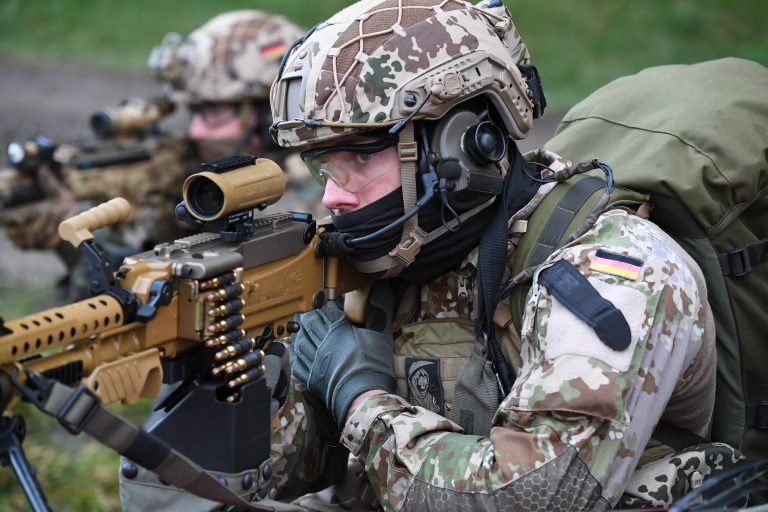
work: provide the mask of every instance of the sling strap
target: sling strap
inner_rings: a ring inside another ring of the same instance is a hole
[[[268,502],[250,503],[233,492],[221,483],[218,478],[203,469],[156,436],[134,425],[103,406],[99,398],[93,391],[82,385],[72,388],[35,372],[27,372],[26,382],[18,381],[18,370],[13,370],[12,379],[15,386],[25,398],[45,413],[55,418],[69,432],[74,435],[84,432],[111,449],[153,472],[162,480],[202,498],[249,510],[276,510]],[[267,480],[269,471],[259,471],[256,489],[263,487]]]

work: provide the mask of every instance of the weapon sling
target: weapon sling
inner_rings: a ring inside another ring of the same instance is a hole
[[[82,384],[73,388],[33,372],[29,372],[27,382],[22,383],[17,378],[19,372],[15,372],[12,379],[15,386],[24,397],[45,413],[57,419],[62,426],[73,435],[85,432],[102,444],[153,472],[164,481],[206,499],[251,510],[275,510],[275,507],[257,503],[250,503],[233,492],[212,475],[154,435],[136,426],[103,406],[97,396]],[[27,384],[31,381],[34,387]]]

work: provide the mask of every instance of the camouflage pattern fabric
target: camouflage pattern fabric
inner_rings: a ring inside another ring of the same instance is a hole
[[[134,230],[140,230],[139,237],[155,242],[171,240],[189,233],[189,229],[175,219],[174,208],[181,199],[182,185],[187,176],[199,168],[194,149],[188,140],[179,138],[165,138],[145,141],[141,144],[152,154],[151,159],[144,162],[93,168],[85,170],[67,169],[66,180],[76,198],[97,204],[115,197],[124,197],[133,207],[132,214],[128,222]],[[119,154],[122,149],[111,141],[99,148],[79,151],[72,159],[71,166],[101,154]]]
[[[22,249],[54,249],[61,241],[58,235],[58,224],[75,213],[75,198],[69,188],[57,178],[47,166],[41,166],[37,174],[37,184],[47,199],[40,201],[0,210],[0,224],[5,225],[7,237],[18,247]]]
[[[721,443],[709,443],[694,446],[638,468],[625,488],[624,494],[617,505],[620,508],[638,508],[669,507],[673,502],[701,485],[708,476],[729,470],[745,459],[742,454],[728,445]]]
[[[244,99],[267,98],[270,87],[277,74],[281,57],[291,43],[303,34],[303,30],[284,17],[253,10],[238,10],[217,15],[185,38],[178,34],[168,34],[161,45],[152,50],[148,64],[158,79],[168,82],[173,89],[172,96],[175,100],[190,103],[213,102],[236,102]]]
[[[459,426],[431,410],[411,405],[404,396],[384,395],[369,398],[349,417],[340,442],[361,459],[382,506],[388,510],[420,508],[520,509],[545,510],[602,509],[617,503],[674,389],[704,343],[714,342],[707,329],[706,295],[698,268],[690,265],[683,250],[652,223],[616,209],[601,216],[589,232],[554,254],[547,264],[563,258],[575,265],[605,297],[619,304],[632,329],[633,341],[624,352],[609,351],[588,327],[562,307],[544,288],[534,284],[528,301],[521,334],[523,364],[512,390],[498,409],[489,437],[464,435]],[[321,474],[322,454],[334,440],[307,435],[306,398],[295,389],[292,401],[282,408],[281,427],[273,436],[273,459],[284,497],[292,494],[293,474],[303,465],[302,454],[313,453],[310,465],[313,474]],[[644,267],[634,280],[590,270],[597,248],[642,258]],[[705,425],[711,411],[702,411],[701,420]],[[715,375],[696,375],[697,379],[713,379]],[[573,336],[563,340],[562,332]]]
[[[419,118],[438,119],[458,103],[480,93],[492,96],[506,107],[498,109],[508,133],[519,140],[529,132],[533,123],[533,104],[527,93],[527,85],[518,67],[529,64],[528,50],[517,31],[506,8],[489,1],[473,4],[457,0],[412,0],[408,1],[381,0],[359,2],[348,7],[318,26],[311,36],[288,57],[284,71],[272,88],[270,98],[277,142],[283,147],[293,147],[334,139],[347,134],[390,126],[412,113],[417,102],[429,93],[432,99],[420,106]],[[418,101],[404,100],[409,93]]]

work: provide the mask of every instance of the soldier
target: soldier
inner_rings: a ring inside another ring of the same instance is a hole
[[[194,159],[198,162],[210,161],[228,154],[247,153],[274,160],[289,169],[301,164],[297,156],[281,150],[274,142],[269,133],[271,118],[268,95],[281,58],[290,43],[301,35],[300,29],[283,17],[252,10],[239,10],[218,15],[184,39],[177,33],[167,34],[161,45],[152,50],[148,63],[155,76],[166,83],[169,96],[177,102],[188,105],[191,113],[187,136],[194,146]],[[293,200],[289,192],[282,200],[271,207],[271,212],[306,208],[306,204]],[[318,190],[307,184],[296,188]]]
[[[715,365],[714,329],[702,272],[684,250],[644,215],[645,208],[610,207],[595,212],[571,242],[553,252],[543,264],[514,276],[515,248],[525,240],[526,220],[560,179],[584,168],[543,150],[522,158],[515,141],[525,138],[545,104],[538,76],[508,11],[498,0],[485,0],[476,5],[454,0],[365,0],[348,7],[311,31],[291,50],[272,89],[273,133],[282,148],[299,148],[310,171],[325,183],[324,205],[331,210],[336,237],[330,245],[376,280],[356,324],[333,302],[300,317],[301,328],[291,347],[293,386],[279,413],[280,429],[273,434],[273,465],[278,499],[288,500],[342,480],[350,452],[360,463],[362,476],[351,497],[330,491],[331,501],[341,506],[392,510],[603,509],[618,505],[642,456],[653,457],[653,428],[662,416],[679,428],[706,435],[714,401]],[[516,319],[507,292],[527,280],[532,284],[522,314]],[[661,484],[644,473],[630,485],[650,493]],[[680,479],[664,501],[668,504],[696,483]],[[304,496],[295,504],[321,511],[320,496]],[[703,475],[715,468],[698,453]],[[739,458],[727,448],[724,466]]]
[[[101,240],[118,265],[126,255],[187,234],[190,230],[175,219],[174,208],[181,197],[182,184],[187,175],[198,170],[200,162],[235,153],[249,153],[273,159],[284,165],[287,155],[275,145],[268,133],[271,120],[268,102],[269,87],[277,73],[280,59],[288,44],[303,32],[284,17],[253,10],[239,10],[218,15],[186,37],[171,33],[151,52],[148,65],[156,77],[167,84],[167,97],[176,104],[189,106],[191,116],[184,138],[156,137],[141,141],[141,146],[151,148],[151,158],[142,162],[118,165],[103,169],[75,170],[76,166],[83,167],[93,152],[91,148],[64,147],[57,151],[57,158],[65,160],[61,179],[46,165],[40,165],[36,180],[46,199],[0,211],[0,220],[11,240],[21,249],[55,249],[64,259],[69,270],[64,285],[68,301],[88,295],[87,270],[78,253],[59,240],[57,229],[60,222],[75,213],[76,201],[97,203],[119,196],[126,197],[134,207],[130,233],[125,237],[121,226],[119,232],[100,233]],[[135,142],[118,133],[116,137],[100,142],[114,153]],[[271,206],[270,211],[303,210],[308,207],[288,197],[281,204]],[[103,121],[98,126],[100,132],[111,133],[107,125]],[[295,167],[298,156],[287,159]]]

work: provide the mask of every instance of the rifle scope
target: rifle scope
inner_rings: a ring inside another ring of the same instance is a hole
[[[101,138],[107,138],[113,136],[135,136],[152,127],[162,118],[172,113],[175,109],[175,104],[167,98],[160,97],[147,100],[136,98],[129,98],[119,103],[117,107],[112,107],[93,113],[90,118],[90,126],[95,135]]]
[[[196,219],[206,222],[213,221],[231,213],[252,208],[262,209],[281,198],[285,187],[285,176],[280,166],[271,160],[249,156],[233,156],[203,164],[202,168],[211,170],[193,174],[185,180],[182,192],[187,211]]]

